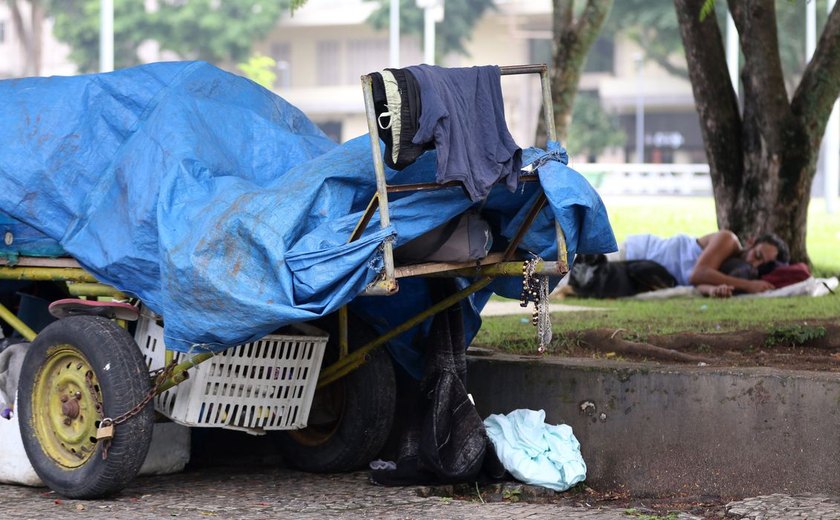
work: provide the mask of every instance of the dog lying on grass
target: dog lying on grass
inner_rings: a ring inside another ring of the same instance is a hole
[[[597,255],[578,255],[575,260],[570,275],[569,284],[578,296],[592,298],[615,298],[631,296],[641,293],[676,286],[676,280],[663,266],[655,262],[647,260],[615,261],[610,262],[604,254]]]

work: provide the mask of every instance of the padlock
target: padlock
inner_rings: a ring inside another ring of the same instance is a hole
[[[108,420],[103,420],[97,430],[96,435],[96,440],[99,441],[109,440],[113,438],[114,434],[114,426],[112,422]]]

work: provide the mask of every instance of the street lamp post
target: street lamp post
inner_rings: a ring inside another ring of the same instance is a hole
[[[435,65],[435,24],[443,20],[444,12],[444,0],[416,0],[418,7],[424,10],[424,62],[430,65]]]
[[[731,14],[728,10],[727,12],[726,35],[726,58],[729,75],[737,98],[739,96],[739,53],[740,53],[737,29]]]
[[[399,68],[400,54],[400,0],[390,0],[390,8],[389,39],[389,66],[393,68]]]
[[[840,177],[840,120],[838,116],[838,104],[835,100],[834,106],[825,130],[820,151],[820,159],[817,163],[823,178],[823,191],[827,213],[832,214],[837,211],[837,201],[839,188],[838,183],[838,177]],[[816,1],[806,2],[806,57],[810,62],[815,51],[817,38],[816,31]],[[830,14],[836,0],[828,0],[828,14]]]
[[[114,70],[114,36],[113,32],[114,10],[113,0],[100,0],[100,72],[109,72]]]
[[[635,119],[636,163],[645,163],[644,152],[645,145],[644,140],[644,130],[645,126],[644,115],[645,108],[644,89],[642,70],[644,59],[642,53],[635,53],[634,60],[636,66],[637,82],[636,110]]]
[[[840,102],[835,101],[824,135],[822,148],[824,171],[824,193],[827,213],[832,214],[838,211],[838,192],[840,192]],[[835,4],[835,0],[829,0],[827,8],[829,15]]]

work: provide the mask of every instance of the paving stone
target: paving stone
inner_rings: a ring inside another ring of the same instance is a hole
[[[749,498],[727,504],[725,508],[727,514],[737,518],[761,520],[763,519],[806,518],[812,520],[840,520],[840,497],[814,494],[808,494],[788,495],[779,493]]]
[[[250,520],[272,518],[296,519],[337,518],[341,519],[360,518],[395,520],[436,519],[471,520],[561,518],[575,520],[631,520],[635,517],[624,508],[578,507],[542,502],[486,502],[456,499],[437,496],[419,487],[389,488],[371,485],[365,473],[337,475],[315,475],[281,469],[204,468],[176,475],[139,478],[115,498],[92,501],[66,500],[43,488],[0,486],[0,518],[8,520],[65,518],[106,519],[157,519],[161,518],[204,519],[212,518]],[[754,519],[804,518],[824,520],[840,519],[840,501],[835,497],[819,495],[786,495],[776,494],[733,502],[726,506],[727,518]],[[539,488],[521,494],[538,498],[547,492]],[[510,483],[499,488],[528,490],[527,486]],[[697,516],[683,513],[676,517],[680,520],[700,520]]]

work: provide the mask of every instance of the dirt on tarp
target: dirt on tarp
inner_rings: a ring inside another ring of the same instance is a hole
[[[777,324],[765,330],[751,330],[717,333],[680,333],[664,335],[642,335],[622,329],[593,329],[556,334],[547,353],[552,356],[615,359],[634,361],[649,361],[723,367],[769,367],[790,370],[823,371],[840,372],[840,321],[808,321]]]

